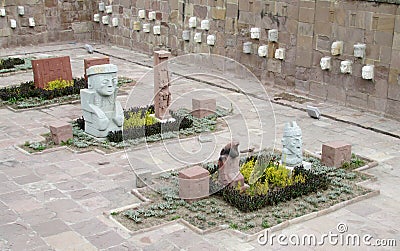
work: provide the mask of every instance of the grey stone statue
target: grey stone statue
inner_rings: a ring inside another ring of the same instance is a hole
[[[282,141],[283,146],[282,151],[282,155],[281,162],[287,166],[292,167],[302,164],[303,157],[302,156],[302,132],[300,128],[295,121],[290,123],[286,123],[284,130]]]
[[[83,89],[80,91],[81,99],[81,104],[85,121],[85,132],[95,137],[104,138],[111,131],[121,130],[124,122],[124,115],[122,107],[119,101],[116,101],[117,93],[118,89],[117,84],[118,81],[117,76],[117,66],[112,64],[106,64],[102,65],[91,66],[87,71],[88,81],[88,89]]]

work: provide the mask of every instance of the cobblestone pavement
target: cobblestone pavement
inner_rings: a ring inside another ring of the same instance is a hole
[[[220,128],[211,142],[199,145],[197,138],[188,138],[180,141],[171,140],[166,144],[153,144],[148,147],[141,147],[126,153],[122,151],[106,155],[94,151],[75,153],[65,149],[34,155],[25,154],[14,147],[28,141],[38,141],[44,139],[40,135],[48,132],[48,124],[56,120],[69,121],[81,116],[80,104],[72,104],[19,112],[14,112],[4,107],[0,108],[0,250],[96,250],[100,249],[121,250],[250,250],[288,249],[305,250],[349,250],[347,246],[301,247],[261,246],[255,241],[246,242],[228,230],[202,235],[197,234],[184,225],[177,223],[139,234],[131,234],[113,223],[103,213],[119,207],[130,205],[140,201],[129,193],[135,186],[135,176],[132,169],[149,169],[155,172],[185,166],[182,158],[172,158],[171,153],[183,158],[187,155],[201,159],[216,159],[220,148],[230,139],[231,134],[227,127]],[[266,101],[253,97],[262,95],[255,89],[244,90],[255,95],[247,96],[253,103],[253,107],[243,99],[245,95],[203,83],[211,80],[218,85],[225,84],[203,76],[198,76],[203,82],[187,79],[173,86],[172,91],[174,96],[207,86],[211,90],[225,95],[227,101],[219,100],[224,106],[229,107],[229,100],[235,100],[236,112],[225,121],[229,128],[240,141],[242,148],[280,145],[279,141],[285,121],[296,120],[303,130],[304,148],[312,152],[320,151],[322,143],[335,139],[342,139],[352,143],[354,152],[378,161],[380,165],[367,171],[378,179],[368,185],[380,191],[380,195],[345,207],[332,213],[290,226],[276,234],[323,234],[335,230],[338,223],[346,223],[351,234],[369,234],[376,238],[395,238],[400,246],[400,201],[397,187],[400,182],[400,138],[400,122],[332,104],[314,100],[304,104],[287,101],[272,104],[275,114],[271,113],[271,105]],[[109,55],[112,63],[119,66],[119,76],[130,77],[137,80],[151,69],[152,58],[133,51],[96,44],[94,56]],[[49,46],[21,48],[10,51],[0,50],[0,55],[18,55],[41,56],[70,55],[74,77],[83,76],[83,58],[89,57],[81,44],[54,44]],[[133,100],[124,94],[118,98],[125,103],[146,103],[145,91],[152,93],[152,86],[144,78],[138,82],[138,98]],[[30,71],[15,74],[0,76],[0,87],[31,80],[33,76]],[[310,119],[303,110],[306,104],[317,105],[326,116],[319,120]],[[175,77],[194,70],[188,65],[172,65]],[[251,86],[247,79],[238,79],[239,85]],[[282,91],[273,89],[267,89],[271,97]],[[264,116],[258,121],[254,108]],[[243,132],[243,119],[248,130]],[[372,246],[361,250],[375,250]],[[181,98],[189,101],[193,96]],[[227,74],[227,79],[237,76]],[[260,123],[266,127],[260,130]],[[183,147],[188,152],[180,152]]]

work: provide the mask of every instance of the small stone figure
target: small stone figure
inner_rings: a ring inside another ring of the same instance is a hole
[[[124,122],[124,116],[122,107],[119,101],[116,101],[117,93],[118,89],[117,84],[117,66],[112,64],[106,64],[102,65],[91,66],[87,71],[88,81],[88,89],[81,89],[81,103],[83,111],[83,115],[85,120],[85,132],[96,137],[103,138],[111,131],[121,130]]]
[[[238,147],[240,142],[234,141],[225,146],[220,152],[220,156],[218,162],[218,168],[219,172],[218,179],[219,183],[223,185],[229,185],[235,187],[237,187],[239,183],[243,192],[247,187],[248,189],[248,185],[244,183],[244,176],[240,173],[239,160],[240,162],[239,153]]]
[[[297,166],[302,164],[302,132],[300,128],[295,121],[286,124],[284,130],[282,141],[283,147],[281,160],[284,165],[291,167]]]

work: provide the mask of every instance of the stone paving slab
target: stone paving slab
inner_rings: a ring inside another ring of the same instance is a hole
[[[68,121],[81,116],[80,103],[17,113],[0,107],[0,133],[5,135],[0,141],[0,237],[0,249],[27,250],[47,250],[53,248],[59,250],[95,250],[100,249],[119,250],[205,250],[266,250],[267,246],[261,246],[255,241],[245,242],[229,231],[224,231],[200,236],[184,225],[176,224],[133,236],[118,228],[103,215],[105,211],[139,202],[130,192],[135,186],[134,168],[143,168],[157,171],[184,166],[183,162],[173,158],[163,144],[151,144],[149,148],[143,147],[128,152],[129,160],[124,152],[105,155],[95,152],[76,154],[64,149],[39,155],[27,155],[15,149],[13,145],[23,144],[27,140],[42,140],[41,133],[46,132],[48,123],[59,120]],[[352,233],[364,234],[369,232],[380,238],[394,238],[399,236],[399,203],[397,187],[400,181],[399,161],[400,139],[364,129],[355,123],[365,127],[376,125],[378,129],[399,132],[400,122],[327,103],[315,103],[323,112],[335,118],[349,120],[351,124],[325,117],[318,121],[311,119],[304,111],[277,104],[272,104],[276,116],[269,115],[265,117],[265,125],[276,120],[276,142],[273,130],[260,130],[255,111],[269,112],[270,106],[267,102],[254,99],[255,108],[241,100],[241,95],[222,89],[227,99],[220,102],[228,108],[231,100],[235,100],[243,110],[242,115],[247,118],[250,138],[265,137],[255,145],[271,146],[275,143],[279,148],[284,122],[296,119],[303,130],[304,148],[313,152],[321,151],[321,145],[335,138],[351,142],[356,153],[381,161],[380,165],[368,171],[379,179],[370,185],[381,190],[381,195],[354,204],[329,214],[283,229],[283,233],[324,233],[335,228],[338,223],[346,222]],[[109,54],[113,63],[117,64],[120,70],[119,75],[139,80],[144,73],[148,72],[153,61],[151,57],[133,51],[96,44],[97,55]],[[61,55],[68,52],[71,57],[74,76],[83,74],[83,58],[89,56],[80,43],[16,49],[15,54],[24,52],[30,55]],[[180,141],[168,141],[168,150],[180,152],[180,142],[195,153],[199,148],[197,136]],[[185,92],[206,86],[191,79],[179,82],[174,88],[175,93]],[[28,72],[0,78],[0,87],[10,83],[31,80],[32,74]],[[275,246],[267,249],[282,250],[340,250],[348,247],[285,247]],[[226,120],[244,141],[247,136],[239,125],[240,116],[236,108],[236,115]],[[223,146],[230,138],[230,134],[224,130],[215,134],[215,139],[211,145]],[[178,73],[193,72],[194,68],[189,63],[174,66]],[[211,160],[218,158],[220,146],[203,154]],[[227,78],[236,78],[240,85],[246,86],[246,80],[235,74],[231,75],[227,72]],[[151,82],[143,81],[143,90],[135,87],[138,92],[152,90]],[[271,97],[282,90],[267,89]],[[184,107],[188,105],[191,98],[187,97],[181,101]],[[306,104],[289,104],[303,109]],[[211,90],[221,92],[220,88],[207,86]],[[226,85],[226,81],[218,80],[218,85]],[[213,78],[202,77],[208,82]],[[136,102],[146,101],[144,97]],[[258,95],[253,89],[248,91]],[[134,164],[132,170],[129,161]],[[243,148],[248,146],[243,142]],[[99,165],[106,162],[111,164]]]

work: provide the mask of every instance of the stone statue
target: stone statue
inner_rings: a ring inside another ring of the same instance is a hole
[[[116,101],[117,93],[118,89],[117,84],[118,81],[117,76],[117,66],[112,64],[106,64],[102,65],[91,66],[87,71],[88,81],[88,89],[83,89],[80,91],[81,99],[81,104],[85,121],[85,132],[95,137],[104,138],[111,131],[121,130],[124,122],[124,115],[122,107],[119,101]]]
[[[291,167],[297,166],[302,164],[302,132],[300,128],[295,121],[286,124],[284,130],[282,141],[283,147],[282,152],[282,156],[281,160],[284,165]]]
[[[155,99],[154,97],[155,116],[159,119],[164,119],[169,117],[168,110],[171,103],[171,94],[169,90],[170,84],[170,80],[168,68],[168,64],[167,62],[171,54],[170,52],[164,51],[156,51],[154,54],[154,93]]]
[[[240,168],[239,164],[240,160],[238,147],[240,142],[234,141],[225,146],[220,152],[220,156],[218,162],[218,179],[219,183],[225,186],[228,185],[235,187],[237,187],[239,183],[242,191],[247,190],[248,185],[244,183],[244,177],[240,172]]]

